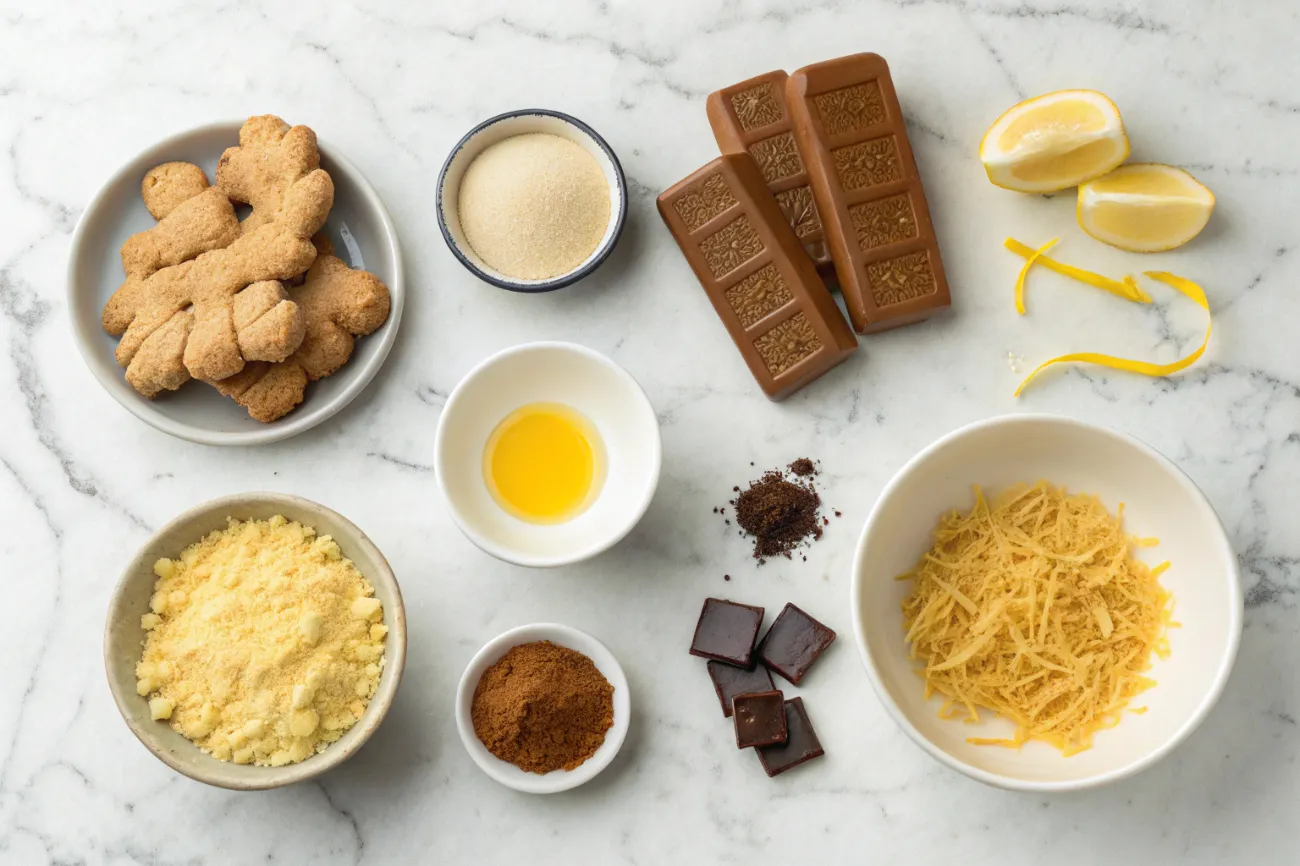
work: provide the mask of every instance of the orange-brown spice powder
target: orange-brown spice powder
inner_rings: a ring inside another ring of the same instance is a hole
[[[559,769],[573,770],[597,752],[613,722],[613,688],[587,656],[547,640],[515,646],[485,672],[476,687],[472,705],[472,720],[476,736],[495,756],[526,771],[542,774]]]

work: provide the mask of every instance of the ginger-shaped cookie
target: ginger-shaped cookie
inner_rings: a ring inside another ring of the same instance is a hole
[[[168,241],[166,234],[152,235],[167,224],[193,226],[200,207],[221,210],[216,199],[226,195],[218,188],[210,188],[173,209],[154,229],[132,238],[122,250],[128,279],[110,299],[103,310],[103,325],[110,334],[123,336],[115,352],[130,384],[146,397],[182,386],[190,377],[213,381],[235,375],[249,361],[280,361],[299,346],[305,329],[305,318],[277,281],[295,278],[310,266],[316,255],[309,238],[323,226],[333,202],[333,184],[327,173],[317,168],[286,188],[274,219],[240,236],[237,222],[228,246],[208,249],[187,260],[172,263],[202,246],[195,238],[205,234],[194,229],[185,242]],[[230,223],[222,210],[223,233],[231,235]],[[235,303],[238,294],[251,289],[252,295]]]
[[[264,115],[250,118],[242,125],[239,136],[239,146],[226,149],[216,169],[216,185],[233,201],[250,205],[253,211],[242,223],[243,232],[248,233],[276,219],[283,205],[288,188],[321,166],[315,133],[306,126],[291,126],[276,115]]]
[[[328,239],[317,238],[318,255],[301,286],[292,290],[291,294],[306,318],[306,334],[297,351],[285,361],[272,364],[249,364],[238,375],[212,384],[245,408],[254,419],[267,423],[281,418],[302,402],[307,384],[333,374],[349,360],[354,348],[355,338],[373,333],[386,321],[390,308],[390,294],[386,284],[367,271],[352,269],[335,256]]]

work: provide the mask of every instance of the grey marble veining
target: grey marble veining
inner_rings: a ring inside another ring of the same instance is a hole
[[[955,0],[798,0],[404,3],[0,4],[0,566],[6,598],[0,669],[0,864],[748,862],[1093,863],[1112,841],[1132,863],[1290,863],[1300,849],[1294,806],[1300,790],[1300,597],[1300,345],[1297,335],[1300,21],[1292,4]],[[856,534],[879,490],[910,455],[952,427],[993,414],[1051,410],[1112,425],[1147,440],[1185,468],[1218,508],[1241,559],[1248,609],[1238,666],[1218,709],[1171,758],[1136,778],[1096,792],[1046,798],[992,791],[938,766],[898,732],[874,698],[849,636],[848,575]],[[62,293],[71,230],[92,192],[119,165],[167,134],[213,120],[271,111],[311,126],[366,173],[399,223],[411,284],[401,335],[385,370],[349,410],[296,440],[251,450],[204,448],[169,438],[139,423],[98,388],[73,347]],[[205,788],[170,772],[135,742],[113,708],[102,673],[100,636],[107,599],[121,563],[163,521],[201,499],[253,488],[285,490],[335,506],[369,532],[396,568],[409,606],[412,655],[391,717],[357,758],[315,784],[249,796]],[[762,399],[654,212],[653,196],[715,154],[702,103],[708,91],[756,73],[869,49],[891,60],[955,296],[951,315],[868,339],[851,362],[781,405]],[[495,350],[530,339],[572,339],[612,355],[642,382],[661,417],[665,460],[660,492],[641,526],[613,552],[578,567],[538,574],[490,560],[462,538],[443,510],[431,470],[433,431],[446,396],[469,367]],[[432,205],[437,169],[460,134],[488,115],[533,104],[573,112],[606,136],[628,170],[632,212],[619,250],[593,279],[553,295],[523,298],[475,282],[442,246]],[[507,626],[553,618],[593,632],[620,657],[632,685],[635,718],[623,754],[597,781],[568,795],[533,799],[495,786],[464,755],[450,714],[455,682],[473,651]],[[1071,195],[1022,197],[990,187],[975,156],[985,126],[1018,98],[1063,87],[1096,87],[1120,104],[1139,159],[1186,165],[1215,191],[1219,209],[1204,235],[1186,248],[1146,259],[1099,246],[1076,228]],[[701,599],[710,593],[770,606],[794,600],[844,635],[802,689],[828,758],[772,781],[732,746],[703,667],[684,652]],[[1009,355],[1024,369],[1062,351],[1085,349],[1170,359],[1198,344],[1202,313],[1159,287],[1152,308],[1133,308],[1036,270],[1026,318],[1015,316],[1010,290],[1021,261],[1000,247],[1007,234],[1036,244],[1060,235],[1059,257],[1113,275],[1158,266],[1203,284],[1217,315],[1208,356],[1186,374],[1160,382],[1080,367],[1053,373],[1017,401]],[[808,454],[823,460],[825,498],[843,513],[803,561],[753,568],[742,541],[710,511],[756,471]]]

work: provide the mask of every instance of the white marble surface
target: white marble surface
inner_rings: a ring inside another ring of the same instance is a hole
[[[295,4],[5,3],[0,25],[0,553],[6,616],[0,646],[0,863],[612,863],[865,862],[1094,863],[1112,842],[1134,863],[1296,862],[1300,699],[1300,525],[1294,503],[1300,476],[1300,347],[1296,337],[1300,111],[1299,20],[1292,4],[958,0],[776,0]],[[882,484],[919,447],[966,421],[1023,410],[1056,411],[1110,424],[1144,438],[1181,463],[1218,507],[1240,555],[1249,609],[1237,668],[1219,708],[1172,758],[1133,780],[1086,794],[1045,798],[992,791],[938,766],[895,729],[872,694],[849,637],[848,566],[858,530]],[[138,422],[101,392],[73,348],[62,295],[70,233],[89,195],[115,167],[164,135],[212,120],[269,111],[311,125],[366,172],[400,223],[411,289],[403,330],[385,371],[351,409],[306,436],[259,450],[218,450],[171,439]],[[177,777],[138,746],[114,710],[102,675],[100,637],[106,602],[121,565],[153,529],[196,501],[255,487],[295,492],[342,510],[371,534],[397,569],[410,608],[411,658],[395,710],[368,747],[321,783],[261,794],[229,794]],[[852,362],[780,406],[761,398],[654,212],[653,195],[715,154],[702,105],[706,92],[755,73],[870,49],[892,61],[956,298],[950,316],[867,340]],[[462,538],[443,510],[430,468],[432,436],[444,397],[468,367],[496,349],[536,338],[577,340],[613,356],[643,383],[662,419],[666,471],[643,524],[616,550],[583,566],[537,574],[490,560]],[[484,116],[533,104],[568,110],[601,130],[624,161],[634,198],[628,229],[612,261],[581,286],[540,298],[499,293],[467,275],[440,242],[431,201],[437,170],[454,140]],[[593,632],[621,657],[634,691],[634,727],[621,757],[595,784],[542,799],[507,792],[475,769],[457,739],[450,710],[456,679],[475,648],[508,626],[552,618]],[[1065,87],[1098,87],[1121,105],[1139,157],[1188,166],[1218,194],[1218,211],[1204,236],[1182,251],[1147,260],[1103,248],[1076,230],[1071,199],[1023,198],[989,186],[974,155],[984,126],[1021,96]],[[772,781],[731,745],[702,666],[684,651],[704,595],[723,594],[775,608],[789,599],[824,617],[843,637],[802,690],[828,751],[827,759]],[[1034,362],[1064,349],[1091,348],[1173,358],[1199,341],[1200,313],[1162,290],[1154,309],[1129,307],[1039,273],[1025,320],[1013,315],[1010,287],[1019,263],[999,246],[1007,233],[1034,243],[1061,234],[1060,257],[1115,274],[1155,265],[1199,279],[1218,312],[1209,356],[1183,377],[1161,382],[1073,369],[1015,401],[1008,352]],[[823,459],[827,499],[844,513],[804,562],[751,566],[742,542],[709,512],[754,471],[807,454]]]

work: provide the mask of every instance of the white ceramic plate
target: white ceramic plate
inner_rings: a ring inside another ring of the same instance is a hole
[[[139,551],[123,571],[110,603],[104,633],[105,668],[113,698],[129,728],[150,752],[173,769],[200,782],[236,790],[255,790],[279,787],[319,775],[351,757],[377,729],[391,705],[402,676],[406,654],[406,621],[400,588],[386,559],[364,532],[337,512],[306,499],[285,494],[252,492],[215,499],[188,510],[159,530]],[[152,720],[146,699],[137,695],[135,670],[146,634],[139,621],[148,610],[155,579],[153,567],[158,558],[173,558],[206,534],[226,526],[228,517],[243,519],[267,519],[277,514],[315,528],[319,535],[330,535],[373,586],[383,606],[383,623],[388,627],[384,668],[375,693],[361,718],[336,743],[301,762],[280,767],[263,767],[222,762],[206,754],[166,723]]]
[[[604,645],[590,635],[569,626],[553,623],[540,623],[514,628],[493,639],[474,656],[465,670],[458,685],[456,701],[456,722],[460,737],[471,757],[482,770],[501,784],[526,793],[554,793],[571,789],[589,781],[609,765],[623,744],[630,724],[630,698],[626,677],[617,660]],[[529,773],[494,756],[475,735],[472,719],[472,706],[475,689],[485,671],[512,648],[522,644],[546,640],[586,655],[613,687],[613,723],[599,749],[585,762],[571,771],[558,770],[545,774]]]
[[[661,468],[661,444],[657,417],[644,392],[629,373],[599,352],[571,343],[539,342],[514,347],[493,355],[471,370],[452,392],[438,422],[434,460],[438,482],[453,519],[472,542],[493,556],[517,564],[537,567],[569,564],[596,556],[622,539],[642,517],[653,498]],[[597,497],[582,514],[564,523],[547,525],[529,524],[505,512],[492,497],[482,473],[482,455],[489,437],[499,422],[517,408],[535,402],[564,403],[586,416],[596,427],[604,445],[607,464],[604,484]]]
[[[74,232],[68,267],[67,303],[75,340],[94,376],[117,401],[142,420],[171,435],[209,445],[251,445],[281,440],[314,427],[339,411],[360,393],[382,366],[396,337],[404,304],[404,273],[396,229],[383,203],[358,170],[337,152],[320,142],[321,164],[335,183],[335,201],[324,230],[333,242],[336,254],[351,266],[374,272],[391,290],[391,309],[387,322],[375,333],[357,340],[353,357],[334,376],[309,384],[303,403],[284,418],[266,425],[252,419],[242,407],[201,382],[193,382],[151,400],[140,395],[125,381],[124,372],[113,356],[118,340],[104,332],[100,319],[105,302],[124,280],[119,250],[126,238],[157,224],[140,200],[140,181],[149,169],[166,161],[188,161],[202,166],[212,182],[218,159],[226,148],[236,145],[241,121],[224,121],[181,133],[153,146],[116,172],[90,201]]]
[[[1237,561],[1218,517],[1200,490],[1175,465],[1152,448],[1125,434],[1062,417],[1020,414],[965,426],[934,443],[906,464],[883,491],[864,528],[857,551],[852,590],[855,636],[877,695],[904,731],[936,759],[982,782],[1008,788],[1036,791],[1074,790],[1101,785],[1134,774],[1168,754],[1198,726],[1221,694],[1234,662],[1242,628],[1243,602]],[[1018,750],[967,744],[967,737],[1011,737],[1014,725],[989,713],[976,725],[938,718],[939,697],[926,701],[905,641],[900,605],[911,588],[911,581],[897,581],[931,545],[931,533],[944,511],[970,508],[973,483],[989,491],[1039,480],[1098,496],[1113,513],[1123,501],[1126,532],[1159,538],[1160,546],[1141,550],[1139,556],[1153,564],[1168,559],[1172,564],[1160,581],[1175,596],[1175,618],[1183,627],[1168,632],[1172,654],[1148,673],[1158,683],[1130,705],[1149,707],[1145,715],[1127,714],[1117,727],[1097,734],[1091,749],[1067,758],[1050,745],[1032,741]]]

